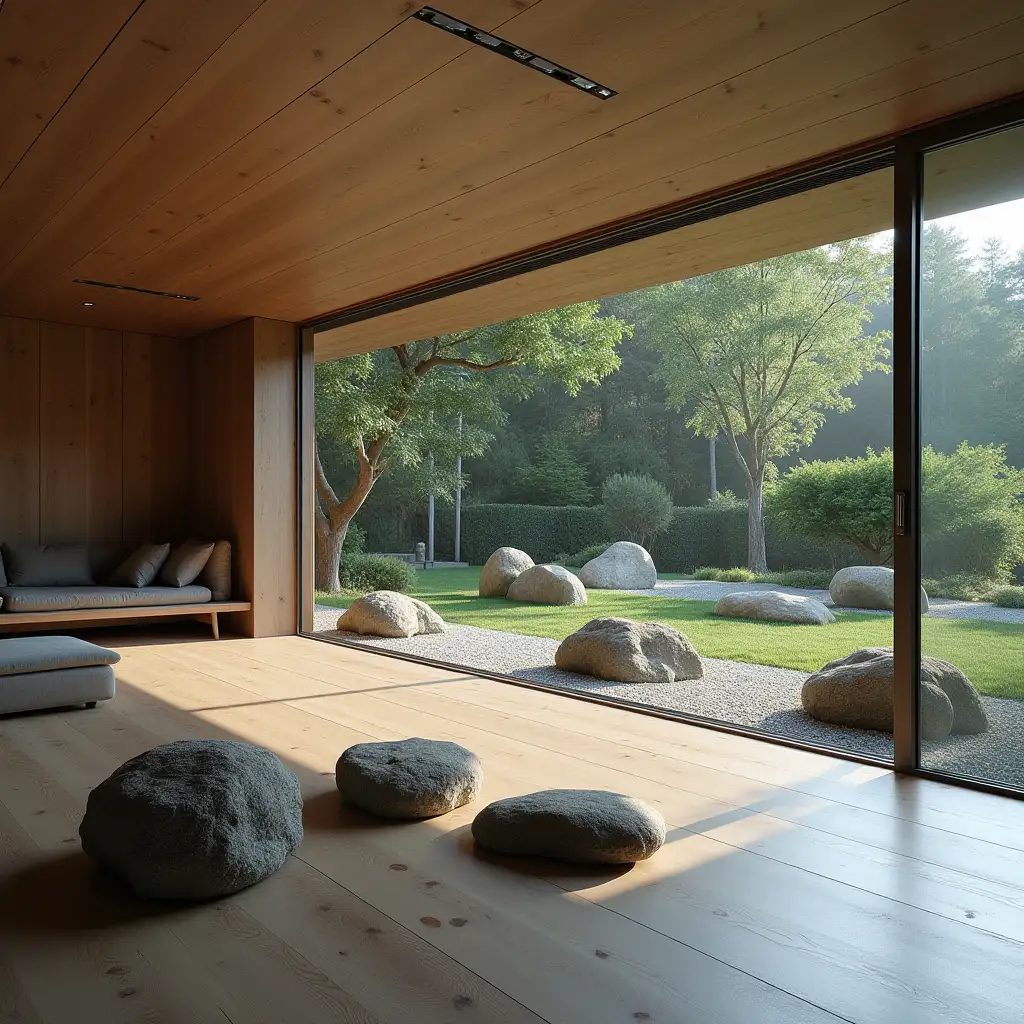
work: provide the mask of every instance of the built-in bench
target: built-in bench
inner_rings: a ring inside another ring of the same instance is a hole
[[[0,634],[19,632],[74,623],[80,626],[108,624],[112,622],[130,622],[141,619],[162,618],[193,618],[209,620],[215,639],[220,639],[218,614],[250,611],[251,601],[224,601],[169,605],[82,609],[68,609],[52,611],[0,612]]]

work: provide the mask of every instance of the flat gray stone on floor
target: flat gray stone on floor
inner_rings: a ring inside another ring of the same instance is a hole
[[[474,819],[472,831],[475,842],[486,849],[502,854],[541,857],[578,863],[628,864],[651,857],[664,844],[665,822],[659,811],[639,799],[602,790],[553,789],[495,801],[483,809]]]
[[[510,600],[562,606],[574,606],[587,604],[586,590],[578,577],[563,566],[551,564],[533,566],[522,573],[510,584],[506,597]]]
[[[657,570],[649,553],[640,545],[626,541],[620,541],[609,546],[602,554],[586,563],[579,572],[579,578],[587,589],[641,590],[654,588],[657,581]]]
[[[336,764],[336,782],[343,799],[367,812],[386,818],[411,820],[433,817],[447,813],[475,799],[482,787],[483,769],[476,755],[457,743],[416,737],[403,740],[355,744],[344,751]]]
[[[776,591],[742,591],[722,596],[715,605],[714,614],[723,617],[809,625],[823,625],[836,623],[835,616],[824,604],[810,597],[798,596]]]
[[[281,867],[303,838],[302,801],[298,780],[272,752],[242,741],[193,739],[160,745],[127,761],[90,793],[80,831],[83,849],[92,858],[123,877],[141,897],[198,900],[225,896],[259,882]]]
[[[511,584],[521,574],[535,565],[533,558],[526,552],[516,548],[504,546],[495,550],[481,569],[479,584],[479,596],[484,597],[505,597]]]
[[[349,608],[342,613],[337,622],[337,629],[367,635],[396,638],[426,633],[442,633],[447,629],[443,619],[424,602],[397,592],[383,590],[370,592],[356,599]]]
[[[558,647],[555,656],[555,665],[561,669],[605,679],[634,683],[671,683],[678,679],[697,679],[703,676],[703,666],[699,655],[687,638],[673,627],[659,623],[637,622],[622,618],[607,617],[592,620],[563,640]]]

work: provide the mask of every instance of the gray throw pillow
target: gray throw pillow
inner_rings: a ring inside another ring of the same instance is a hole
[[[202,571],[214,549],[214,543],[200,543],[192,541],[186,541],[173,549],[161,569],[159,579],[165,585],[180,587],[190,585]]]
[[[112,573],[110,584],[137,588],[146,587],[153,583],[170,554],[170,543],[161,544],[145,543],[138,548]]]
[[[90,586],[94,584],[87,548],[83,545],[42,546],[31,544],[3,544],[3,556],[9,586],[43,587],[52,586]]]
[[[231,555],[231,543],[227,541],[217,541],[211,554],[197,581],[201,585],[210,589],[214,601],[230,600],[232,588]]]

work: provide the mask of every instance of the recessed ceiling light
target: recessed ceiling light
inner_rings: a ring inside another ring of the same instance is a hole
[[[431,7],[424,7],[411,16],[474,44],[488,49],[520,64],[524,65],[602,100],[609,99],[617,95],[615,91],[577,73],[545,59],[530,51],[516,46],[508,41],[445,14]]]
[[[156,290],[130,285],[98,281],[87,279],[74,279],[74,283],[114,290],[130,292],[151,296],[192,302],[200,301],[199,297],[180,293],[174,293]]]
[[[85,307],[91,307],[95,305],[93,302],[89,301],[84,301],[80,304]]]

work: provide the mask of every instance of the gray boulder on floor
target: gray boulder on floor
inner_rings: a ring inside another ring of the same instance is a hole
[[[865,648],[830,663],[808,677],[803,685],[801,699],[805,711],[816,719],[834,724],[891,732],[893,728],[893,700],[894,656],[891,648]],[[987,730],[988,722],[977,691],[965,676],[951,664],[925,656],[921,669],[920,704],[920,730],[922,738],[928,740],[940,739],[952,733],[977,733]]]
[[[121,876],[142,896],[175,899],[210,899],[233,893],[262,880],[281,867],[303,838],[301,793],[298,780],[272,752],[244,742],[222,740],[182,740],[158,746],[127,761],[90,793],[80,832],[84,852]]]
[[[508,589],[507,598],[512,600],[554,605],[587,605],[587,597],[584,585],[576,575],[559,565],[547,564],[531,567],[518,576]]]
[[[886,566],[872,565],[868,566],[852,566],[841,569],[834,576],[828,588],[833,605],[841,607],[886,610],[894,610],[894,571]],[[922,586],[921,591],[921,612],[927,611],[929,607],[928,596]]]
[[[679,680],[700,679],[703,675],[703,666],[699,655],[687,638],[673,627],[659,623],[637,622],[622,618],[609,617],[592,620],[562,641],[555,654],[555,665],[560,669],[615,681],[637,683],[669,683]]]
[[[336,783],[345,801],[378,816],[395,819],[421,819],[445,814],[475,799],[482,787],[483,775],[482,765],[474,753],[456,743],[415,737],[398,741],[359,743],[345,750],[336,764]]]
[[[597,790],[556,789],[498,800],[485,807],[476,817],[472,826],[473,839],[482,847],[503,854],[533,856],[583,863],[627,864],[651,857],[664,844],[666,823],[658,811],[641,800],[615,793]]]
[[[654,588],[657,581],[657,571],[651,556],[642,546],[628,541],[620,541],[609,546],[602,554],[586,563],[580,570],[579,577],[586,588],[593,589],[647,590]]]
[[[479,588],[479,597],[505,597],[512,582],[521,574],[535,565],[534,561],[525,551],[512,547],[500,547],[493,552],[481,570]]]
[[[823,603],[813,598],[774,591],[745,591],[725,595],[716,604],[713,612],[716,616],[800,624],[821,625],[836,623],[835,616]]]
[[[386,590],[371,592],[357,599],[339,618],[337,624],[338,630],[383,637],[398,638],[422,634],[443,633],[447,629],[443,619],[425,603],[400,593]]]

